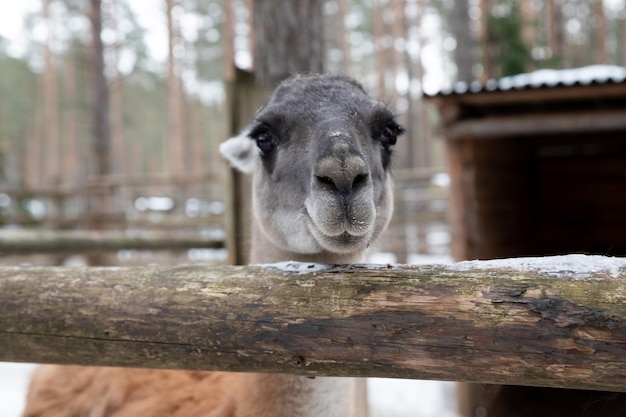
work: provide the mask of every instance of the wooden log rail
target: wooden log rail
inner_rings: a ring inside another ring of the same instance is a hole
[[[168,186],[182,186],[198,184],[204,184],[219,181],[218,175],[213,172],[199,172],[197,173],[191,173],[178,176],[158,173],[154,174],[134,175],[115,175],[91,176],[86,178],[84,182],[77,184],[44,187],[40,188],[18,188],[0,187],[0,193],[6,194],[15,199],[36,198],[57,198],[74,197],[97,192],[102,192],[102,189],[114,187],[131,187]]]
[[[291,263],[243,267],[110,267],[106,268],[0,267],[0,361],[210,370],[283,372],[310,375],[375,376],[626,391],[626,259],[571,255],[562,257],[460,263],[448,265],[410,266],[379,265],[329,266]]]
[[[48,253],[83,253],[89,251],[114,251],[126,249],[143,250],[166,250],[200,248],[223,248],[225,243],[221,240],[215,240],[189,234],[183,235],[171,233],[152,231],[132,232],[110,231],[91,231],[87,230],[75,231],[43,230],[1,230],[0,235],[0,256],[19,254]]]

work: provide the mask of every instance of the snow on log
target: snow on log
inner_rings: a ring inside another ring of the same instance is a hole
[[[626,259],[571,255],[562,257],[536,258],[421,266],[367,265],[338,266],[292,263],[239,267],[110,267],[104,268],[0,267],[0,360],[68,364],[237,371],[276,372],[318,375],[391,377],[626,391]]]

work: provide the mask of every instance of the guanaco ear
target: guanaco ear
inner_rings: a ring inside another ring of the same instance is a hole
[[[230,162],[231,166],[239,170],[244,173],[251,174],[254,170],[259,153],[256,149],[255,141],[249,137],[250,129],[248,128],[236,136],[232,137],[221,144],[219,149],[221,154]]]

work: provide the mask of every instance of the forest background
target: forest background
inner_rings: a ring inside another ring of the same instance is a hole
[[[251,71],[254,67],[253,0],[175,0],[31,0],[18,18],[24,20],[10,34],[0,28],[0,184],[6,189],[77,186],[93,175],[135,176],[161,172],[169,176],[202,175],[209,172],[218,174],[222,166],[215,147],[229,135],[227,100],[228,83],[233,79],[235,66]],[[436,135],[436,113],[423,105],[422,97],[459,82],[476,82],[543,68],[571,68],[594,64],[626,65],[626,14],[624,0],[466,0],[308,0],[323,12],[325,71],[346,73],[360,80],[371,92],[389,102],[403,118],[412,143],[431,143]],[[435,146],[425,145],[401,156],[400,167],[426,167],[441,164]],[[0,5],[0,16],[10,17],[8,1]],[[220,199],[219,189],[208,188],[208,199]]]
[[[113,185],[134,179],[137,185],[121,204],[139,209],[146,196],[162,195],[163,190],[152,186],[155,177],[193,180],[196,186],[188,194],[209,202],[223,200],[221,185],[225,168],[216,147],[232,133],[228,94],[237,68],[254,70],[255,45],[261,40],[253,34],[253,4],[262,0],[25,0],[0,2],[0,213],[5,215],[20,195],[20,207],[29,221],[48,210],[55,196],[86,188],[94,179],[108,177]],[[425,94],[434,94],[459,82],[467,84],[546,68],[559,69],[601,64],[626,66],[626,0],[284,0],[310,3],[321,10],[323,22],[324,71],[347,74],[358,79],[372,93],[394,106],[408,131],[399,148],[396,168],[442,168],[437,112],[424,104]],[[3,415],[19,415],[30,369],[8,363],[0,372],[0,398]],[[399,407],[423,396],[433,416],[456,415],[442,413],[437,405],[452,407],[448,396],[436,402],[438,391],[422,386],[403,391],[398,385],[384,391],[387,402]],[[88,206],[79,198],[69,200],[78,211]],[[155,258],[140,258],[140,264],[153,263]],[[406,394],[401,402],[389,393]],[[16,402],[11,408],[6,399]]]

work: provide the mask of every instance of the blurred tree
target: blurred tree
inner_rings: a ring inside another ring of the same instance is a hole
[[[546,0],[545,26],[546,28],[548,42],[547,42],[549,49],[549,54],[553,62],[561,62],[564,46],[563,21],[563,16],[561,12],[560,7],[556,0]]]
[[[493,58],[498,72],[496,76],[507,76],[525,72],[530,59],[528,47],[524,43],[522,37],[523,24],[519,4],[516,0],[497,0],[497,3],[493,6],[488,19],[488,39],[487,48],[493,47],[495,55]]]
[[[208,171],[207,167],[209,159],[207,157],[203,132],[207,130],[206,120],[204,118],[204,107],[202,101],[197,97],[193,97],[189,99],[187,117],[186,121],[189,128],[190,141],[190,145],[187,150],[188,172],[197,174]]]
[[[313,0],[282,2],[275,0],[254,0],[256,13],[250,13],[253,1],[183,0],[170,0],[172,40],[171,50],[172,65],[154,60],[146,47],[142,16],[134,16],[130,0],[101,0],[101,37],[88,33],[93,6],[91,0],[41,0],[53,13],[55,38],[46,38],[44,9],[30,17],[23,58],[0,56],[1,63],[0,142],[4,172],[11,172],[13,182],[27,181],[32,186],[41,178],[75,182],[84,178],[88,166],[93,174],[108,163],[97,160],[104,156],[105,141],[94,139],[96,132],[109,132],[113,156],[108,171],[140,174],[151,168],[162,170],[167,154],[167,169],[173,173],[189,168],[195,170],[217,161],[203,159],[201,149],[212,149],[224,137],[214,133],[226,130],[219,110],[225,91],[222,82],[236,57],[240,66],[252,61],[246,54],[256,51],[257,69],[276,81],[301,70],[348,72],[369,88],[395,103],[396,87],[401,86],[397,109],[409,119],[414,133],[419,129],[417,88],[434,79],[451,82],[453,61],[459,68],[458,79],[471,80],[476,57],[482,52],[485,74],[494,77],[549,66],[577,66],[600,62],[626,64],[626,13],[618,3],[595,0],[530,0],[526,2],[507,0]],[[104,76],[96,77],[93,71],[99,60],[91,42],[102,39]],[[108,98],[107,115],[97,114],[94,97]],[[257,28],[256,49],[248,39],[252,36],[251,15]],[[421,66],[421,51],[438,57]],[[477,30],[480,8],[485,19],[484,32]],[[414,149],[407,154],[423,155],[430,151]],[[413,98],[405,94],[408,82],[412,86]],[[150,22],[146,27],[157,27],[160,22]],[[57,149],[61,158],[51,157]],[[0,48],[10,49],[5,41]],[[122,158],[128,162],[123,169]]]
[[[113,173],[125,175],[128,171],[127,162],[127,153],[125,143],[124,108],[125,107],[123,95],[124,83],[123,76],[119,69],[122,50],[123,36],[120,30],[121,13],[120,0],[108,0],[106,3],[106,25],[113,38],[110,47],[110,61],[108,65],[109,70],[110,98],[111,146],[111,169]]]
[[[58,108],[61,123],[60,158],[63,183],[80,184],[88,174],[95,174],[96,155],[95,144],[94,82],[93,73],[93,45],[91,41],[91,3],[83,0],[53,0],[54,10],[60,14],[55,29],[59,35],[57,42],[59,46],[57,52],[60,85]]]
[[[430,132],[430,126],[426,105],[423,99],[423,91],[416,91],[413,87],[418,80],[418,86],[423,87],[425,70],[422,58],[422,51],[425,43],[424,34],[421,30],[426,12],[426,0],[417,0],[416,18],[411,22],[407,17],[407,38],[410,38],[412,27],[417,33],[417,44],[419,49],[411,52],[407,47],[407,66],[410,83],[408,95],[409,101],[406,124],[408,128],[406,135],[407,153],[411,155],[409,167],[428,167],[440,164],[434,157],[432,149],[432,140]]]
[[[217,2],[213,0],[185,0],[186,14],[196,17],[197,27],[196,36],[191,35],[192,41],[187,40],[186,46],[188,58],[187,67],[195,73],[197,87],[187,89],[200,93],[195,97],[189,92],[187,100],[186,122],[189,145],[186,150],[186,158],[189,171],[196,173],[218,170],[222,162],[217,147],[227,137],[226,126],[226,116],[220,119],[215,114],[222,114],[213,107],[220,105],[217,97],[224,94],[224,87],[221,81],[232,81],[234,76],[235,54],[235,32],[236,16],[242,16],[242,9],[247,11],[242,4],[233,1],[225,2]],[[239,33],[244,32],[239,24]]]
[[[197,25],[193,41],[187,41],[186,48],[192,51],[186,56],[193,56],[193,66],[198,79],[205,81],[214,81],[224,79],[228,80],[232,75],[226,72],[232,70],[234,63],[234,30],[235,18],[234,14],[235,2],[231,1],[225,2],[217,2],[213,0],[185,0],[185,9],[187,14],[195,17]]]
[[[235,19],[233,2],[227,0],[224,4],[224,13],[225,17],[223,27],[223,53],[224,57],[223,62],[223,72],[225,81],[233,81],[235,73],[234,39],[235,37],[234,33]]]
[[[457,81],[470,82],[474,80],[473,69],[475,61],[475,44],[474,39],[470,25],[469,10],[469,0],[461,0],[454,3],[451,9],[450,19],[452,31],[456,41],[456,46],[454,50],[454,58],[457,69]]]
[[[50,12],[51,0],[44,0],[43,7],[44,22],[47,34],[46,40],[44,46],[44,68],[42,76],[43,80],[43,94],[44,116],[43,145],[40,150],[43,154],[43,163],[42,168],[43,179],[46,185],[58,184],[61,180],[60,173],[60,149],[59,130],[58,91],[57,68],[55,64],[52,48],[55,41],[55,23]]]
[[[495,65],[495,48],[490,30],[490,19],[492,4],[492,0],[480,0],[480,25],[479,34],[481,45],[481,57],[483,72],[482,81],[484,82],[488,79],[496,77],[494,65]]]
[[[81,133],[80,120],[84,117],[81,117],[81,111],[84,107],[81,102],[80,96],[79,57],[84,53],[83,46],[77,41],[71,43],[69,49],[63,58],[62,69],[62,100],[59,104],[63,115],[63,127],[62,131],[63,139],[63,149],[61,153],[62,178],[64,183],[77,183],[81,175],[84,171],[84,145],[80,139]]]
[[[322,8],[323,0],[293,0],[285,2],[280,0],[255,0],[253,4],[254,46],[254,67],[255,77],[260,84],[265,85],[275,84],[295,73],[305,72],[320,73],[324,71],[324,62],[323,21]]]
[[[408,57],[403,53],[406,46],[406,37],[407,33],[406,26],[406,21],[404,16],[406,8],[406,0],[391,0],[390,5],[391,12],[390,25],[390,35],[391,65],[392,93],[390,94],[391,102],[394,106],[398,107],[399,95],[402,94],[406,95],[406,88],[401,85],[399,86],[397,81],[403,77],[406,82],[406,69],[409,63],[404,59]],[[399,92],[399,87],[403,90]],[[406,96],[404,102],[406,104]]]
[[[91,59],[91,74],[93,93],[92,112],[93,110],[93,143],[95,170],[94,174],[99,175],[105,175],[110,173],[110,135],[109,112],[109,87],[105,74],[104,45],[102,39],[102,4],[101,0],[90,0],[91,44],[92,42]]]
[[[603,0],[594,0],[594,15],[595,37],[595,49],[596,53],[595,60],[595,64],[607,64],[608,59],[607,54],[607,25]]]
[[[152,165],[162,172],[165,139],[167,130],[166,83],[162,76],[160,64],[154,61],[150,55],[145,40],[146,30],[140,25],[127,0],[117,0],[118,19],[116,25],[121,45],[118,67],[126,67],[121,74],[122,78],[121,82],[123,106],[124,148],[127,154],[125,173],[137,175],[149,172],[150,160],[154,159],[158,162]]]
[[[375,50],[375,69],[377,77],[377,94],[380,99],[385,99],[388,95],[386,83],[387,59],[387,49],[385,45],[386,32],[384,18],[384,8],[382,2],[384,0],[373,0],[374,2],[372,9],[372,27]]]
[[[167,108],[167,89],[166,80],[160,74],[137,67],[124,87],[126,137],[128,138],[129,158],[131,162],[129,166],[129,174],[164,172],[164,159],[166,139],[168,129]]]
[[[324,3],[323,11],[324,17],[324,27],[325,63],[325,71],[334,73],[351,74],[351,66],[352,62],[347,19],[351,12],[351,0],[329,0]]]
[[[535,13],[536,2],[532,0],[530,1],[520,2],[520,17],[522,25],[522,30],[521,37],[523,44],[527,47],[529,55],[532,55],[532,48],[539,43],[537,37],[537,23]],[[535,68],[534,62],[529,59],[528,62],[529,70],[534,70]]]
[[[10,57],[2,47],[0,53],[0,105],[0,181],[11,187],[16,187],[20,185],[34,186],[41,167],[37,158],[37,150],[33,116],[38,103],[37,86],[38,86],[37,77],[30,69],[26,61]]]
[[[621,39],[618,34],[617,40],[616,44],[621,46],[616,54],[621,54],[621,65],[626,67],[626,6],[621,12]]]
[[[334,20],[336,33],[336,37],[341,55],[341,72],[347,75],[351,74],[351,52],[346,25],[346,16],[350,8],[350,4],[349,0],[337,0],[337,9]]]
[[[168,107],[167,116],[168,124],[166,144],[167,153],[166,160],[169,175],[179,176],[183,174],[185,137],[183,116],[185,109],[185,103],[182,79],[185,51],[185,42],[182,36],[180,18],[184,11],[180,0],[166,0],[166,9],[168,36],[168,61],[167,84],[168,94],[167,99]]]

